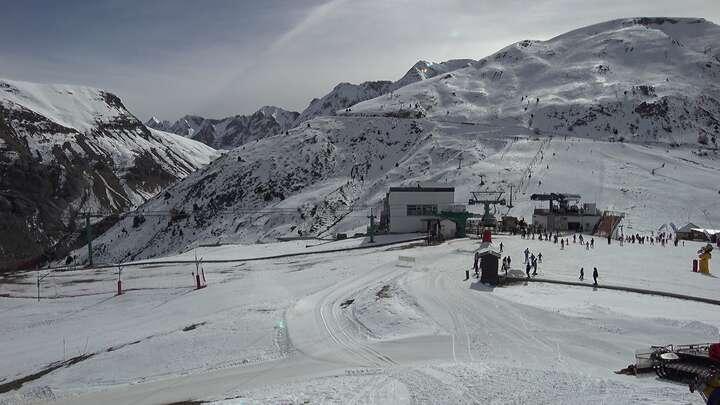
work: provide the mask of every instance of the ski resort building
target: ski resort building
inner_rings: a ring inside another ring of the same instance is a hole
[[[681,228],[676,231],[676,235],[678,239],[685,240],[704,241],[717,242],[720,235],[720,230],[714,229],[703,228],[696,225],[692,223],[688,223],[688,224]]]
[[[552,194],[532,194],[531,201],[548,201],[548,208],[536,208],[533,213],[533,226],[539,229],[552,232],[561,231],[570,231],[595,234],[599,236],[615,235],[624,214],[610,211],[601,212],[594,203],[587,203],[579,204],[581,196],[573,194],[550,193]]]
[[[454,204],[454,187],[390,187],[383,202],[384,207],[380,222],[391,233],[409,233],[418,232],[442,235],[446,238],[454,236],[457,229],[456,224],[451,220],[440,215],[443,212],[451,212],[466,211],[464,206]]]

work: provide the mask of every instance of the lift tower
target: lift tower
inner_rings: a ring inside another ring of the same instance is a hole
[[[497,220],[494,215],[490,210],[493,207],[498,205],[505,206],[507,201],[502,197],[505,191],[470,191],[471,197],[468,202],[468,205],[484,204],[484,213],[481,220],[482,225],[486,227],[497,227]]]

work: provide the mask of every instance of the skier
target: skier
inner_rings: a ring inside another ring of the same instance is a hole
[[[564,250],[565,242],[565,240],[563,239],[561,239],[561,250]]]
[[[527,247],[524,251],[525,259],[525,263],[528,263],[529,259],[529,254],[530,252],[528,248]]]
[[[511,267],[511,257],[509,256],[507,256],[507,265],[508,271]]]
[[[526,266],[526,273],[528,280],[530,277],[530,271],[531,267],[530,263],[527,263]]]
[[[500,251],[501,254],[503,251],[503,244],[502,241],[499,245]]]
[[[597,281],[598,275],[599,277],[598,271],[596,267],[595,266],[593,272],[594,286],[596,286],[598,285]]]
[[[586,250],[589,250],[590,248],[590,243],[588,242],[585,243],[586,247]]]
[[[538,262],[542,263],[542,255],[540,252],[538,255]]]
[[[534,257],[533,256],[531,263],[532,263],[533,271],[532,275],[535,276],[537,275],[537,259]]]
[[[573,238],[573,244],[577,243],[576,242],[576,236],[574,233]]]
[[[585,268],[581,267],[580,272],[579,280],[584,280],[584,269]]]
[[[590,245],[591,248],[594,248],[594,238],[591,238]]]

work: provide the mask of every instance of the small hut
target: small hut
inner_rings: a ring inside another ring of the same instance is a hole
[[[480,281],[487,284],[496,285],[499,283],[499,278],[498,273],[499,267],[500,253],[492,249],[486,249],[479,251],[481,276]]]

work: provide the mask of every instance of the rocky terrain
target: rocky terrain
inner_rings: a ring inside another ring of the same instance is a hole
[[[9,268],[38,261],[44,256],[52,256],[72,245],[79,235],[81,212],[112,214],[133,209],[169,185],[203,166],[219,155],[216,151],[202,144],[171,134],[147,128],[128,111],[117,96],[102,90],[77,86],[44,85],[0,79],[0,229],[0,254],[3,258],[0,268]]]

